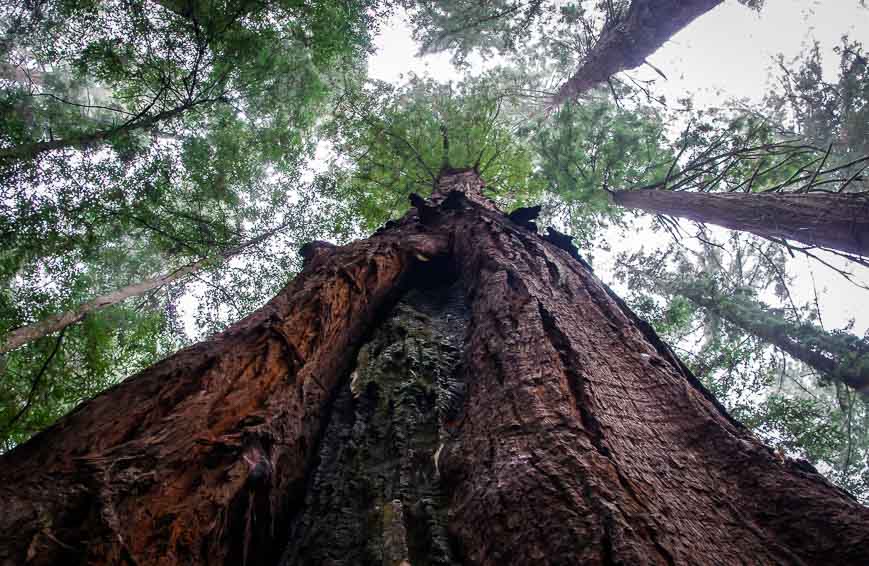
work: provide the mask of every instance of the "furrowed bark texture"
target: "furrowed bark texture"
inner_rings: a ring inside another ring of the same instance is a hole
[[[0,564],[274,564],[283,549],[274,537],[285,529],[290,512],[301,498],[307,464],[317,444],[324,409],[336,384],[351,366],[355,350],[379,313],[396,299],[405,277],[420,257],[437,254],[445,240],[411,232],[381,236],[329,251],[328,246],[308,247],[306,268],[287,288],[262,309],[215,338],[173,356],[90,401],[29,442],[0,457]]]
[[[563,84],[552,98],[549,106],[556,107],[574,98],[619,72],[638,67],[668,40],[695,19],[720,4],[723,0],[632,0],[625,19],[617,25],[604,31],[591,51],[572,77]]]
[[[803,463],[781,459],[730,418],[656,336],[601,284],[555,231],[545,239],[482,202],[474,173],[448,172],[432,199],[368,240],[333,250],[309,249],[306,271],[265,309],[214,340],[180,354],[83,406],[55,427],[0,460],[0,499],[12,502],[0,520],[0,557],[7,563],[55,563],[85,558],[94,563],[185,564],[692,564],[869,564],[869,512]],[[467,199],[448,190],[460,187],[469,192]]]
[[[869,198],[861,194],[821,194],[817,193],[799,194],[705,193],[645,189],[632,191],[618,191],[612,194],[614,201],[620,206],[722,226],[730,229],[749,232],[769,239],[797,241],[812,246],[831,248],[850,254],[869,256]]]

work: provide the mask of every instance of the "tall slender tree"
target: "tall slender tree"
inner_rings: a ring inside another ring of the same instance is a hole
[[[724,296],[716,288],[714,282],[702,281],[671,283],[670,291],[685,297],[697,305],[777,347],[829,379],[838,380],[860,392],[865,392],[869,387],[869,344],[848,333],[832,334],[810,323],[797,323],[790,321],[751,297],[750,292],[743,291]]]
[[[206,257],[173,270],[104,294],[80,305],[74,309],[13,330],[6,335],[0,347],[0,354],[6,353],[30,342],[60,331],[71,325],[79,322],[92,313],[183,279],[202,270],[210,264],[217,262],[230,260],[247,249],[262,243],[275,234],[287,228],[287,223],[251,238],[239,245],[222,251],[215,257]]]
[[[614,202],[623,207],[643,210],[650,213],[676,217],[703,223],[713,224],[735,230],[746,231],[772,240],[801,242],[811,247],[826,248],[857,256],[869,256],[869,195],[861,193],[821,194],[773,194],[713,193],[645,189],[628,191],[616,191],[612,193]]]
[[[780,86],[768,93],[766,105],[759,109],[740,106],[731,109],[730,115],[714,117],[696,111],[678,144],[670,166],[637,190],[615,190],[611,198],[620,206],[749,232],[772,240],[804,243],[805,249],[826,248],[864,263],[869,250],[869,205],[865,173],[869,164],[863,132],[866,112],[866,60],[861,44],[844,39],[840,48],[840,74],[835,85],[822,81],[821,62],[817,44],[804,55],[798,68],[792,70],[780,59]]]

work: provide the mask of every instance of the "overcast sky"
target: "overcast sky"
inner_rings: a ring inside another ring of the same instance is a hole
[[[814,40],[819,41],[825,58],[825,72],[829,81],[835,77],[838,59],[833,50],[844,34],[869,46],[869,9],[861,6],[859,0],[768,0],[760,13],[752,11],[732,0],[726,0],[722,5],[698,19],[664,45],[649,61],[668,75],[668,80],[657,85],[670,101],[691,93],[698,107],[714,106],[733,96],[758,101],[768,86],[773,56],[780,54],[792,59]],[[827,329],[843,327],[851,317],[856,319],[854,331],[861,334],[869,327],[869,292],[859,289],[828,269],[799,256],[789,262],[789,272],[797,277],[791,291],[799,305],[813,299],[812,275],[819,289],[822,315]],[[448,54],[429,55],[422,59],[415,57],[418,47],[411,38],[409,30],[400,14],[394,17],[376,40],[378,52],[368,63],[371,78],[400,83],[402,74],[412,71],[418,74],[428,74],[441,81],[458,80],[461,75],[450,63]],[[609,283],[610,258],[597,254],[596,272]],[[616,241],[617,235],[612,233],[611,243],[616,250],[632,249],[638,239]],[[855,270],[860,281],[869,287],[869,270]],[[844,265],[833,258],[831,262]]]

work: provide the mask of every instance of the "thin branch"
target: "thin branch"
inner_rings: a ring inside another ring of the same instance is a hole
[[[40,382],[51,362],[57,353],[63,340],[64,335],[66,328],[61,329],[51,352],[44,362],[39,371],[33,379],[25,404],[6,424],[6,429],[4,432],[4,436],[10,431],[12,426],[29,410],[33,402]]]
[[[56,100],[61,103],[87,109],[100,109],[125,114],[129,116],[134,116],[134,114],[125,110],[105,106],[89,104],[82,104],[64,99],[51,93],[33,93],[28,96],[34,97],[39,96],[49,97]]]

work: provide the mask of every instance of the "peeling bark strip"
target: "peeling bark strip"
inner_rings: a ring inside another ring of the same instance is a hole
[[[720,4],[723,0],[632,0],[625,19],[612,28],[605,30],[574,75],[562,85],[552,98],[549,105],[553,108],[576,98],[581,94],[619,72],[638,67],[670,38],[698,17]]]
[[[333,486],[350,489],[351,470],[384,470],[372,484],[381,499],[364,508],[379,528],[383,559],[418,564],[437,563],[421,541],[444,538],[420,536],[418,517],[445,517],[449,551],[463,564],[869,564],[869,512],[802,462],[782,460],[727,415],[655,337],[576,258],[490,207],[476,204],[482,183],[462,172],[469,196],[456,195],[456,171],[442,176],[435,198],[366,241],[313,254],[302,274],[266,307],[218,337],[177,355],[87,403],[46,432],[0,458],[0,564],[273,564],[289,538],[289,555],[302,563],[328,553],[327,516],[311,508],[329,503]],[[402,365],[373,347],[403,286],[420,286],[443,270],[455,274],[470,312],[451,384],[465,384],[460,410],[453,406],[436,432],[425,417],[425,386],[401,375]],[[393,369],[351,380],[352,364],[368,349],[376,367]],[[416,503],[427,485],[439,495],[424,514]],[[391,445],[409,448],[398,459],[364,448]],[[366,414],[364,406],[390,397],[393,402]],[[413,464],[413,454],[430,455],[434,465]],[[329,465],[354,452],[354,467]],[[358,415],[380,415],[357,431]],[[325,406],[334,398],[328,426]]]
[[[612,194],[614,201],[621,206],[720,226],[734,230],[745,231],[774,240],[787,239],[813,246],[830,248],[856,255],[869,256],[869,197],[858,193],[833,194],[829,193],[785,194],[705,193],[643,189],[632,191],[618,191]]]

